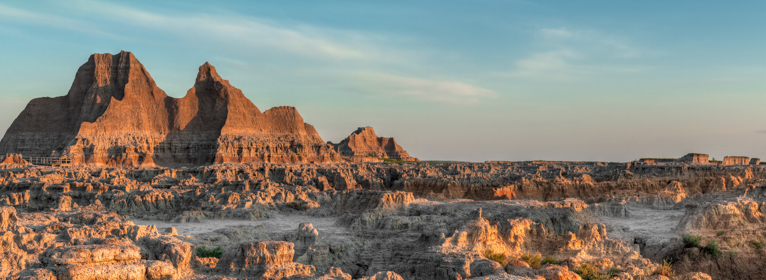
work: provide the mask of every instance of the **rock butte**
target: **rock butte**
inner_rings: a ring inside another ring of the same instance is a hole
[[[401,161],[419,161],[419,159],[410,156],[402,147],[397,144],[393,138],[383,137],[378,137],[372,127],[360,127],[340,143],[336,144],[329,142],[342,156],[351,158],[355,162],[370,162],[383,161],[380,159],[393,159]]]
[[[208,63],[200,66],[195,83],[183,98],[172,98],[159,88],[142,64],[129,52],[122,51],[118,54],[94,54],[78,70],[71,88],[66,96],[51,98],[38,98],[31,101],[10,127],[0,143],[0,154],[16,153],[29,157],[67,156],[73,164],[87,163],[114,166],[167,165],[193,165],[230,162],[269,162],[280,163],[335,162],[340,161],[339,155],[321,139],[313,126],[305,123],[294,107],[276,107],[262,112],[237,89],[219,76],[213,66]]]

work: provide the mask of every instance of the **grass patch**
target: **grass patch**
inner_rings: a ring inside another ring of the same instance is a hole
[[[287,203],[287,205],[288,207],[299,211],[306,211],[310,209],[310,208],[306,202],[302,200],[297,200]]]
[[[605,274],[599,273],[597,268],[595,265],[588,263],[583,263],[575,271],[582,279],[587,280],[592,280],[607,279],[611,278],[610,274]]]
[[[713,239],[709,240],[707,245],[704,249],[709,253],[715,258],[717,258],[720,254],[721,252],[716,240],[711,240]]]
[[[223,255],[222,248],[219,246],[215,248],[211,249],[206,248],[205,246],[201,246],[201,247],[196,248],[196,253],[197,257],[212,257],[219,258]]]
[[[684,234],[682,235],[683,239],[683,243],[685,247],[701,247],[701,236],[696,235]]]
[[[610,278],[616,277],[618,274],[622,272],[622,270],[615,268],[610,268],[607,274],[609,277]]]
[[[496,261],[497,262],[504,266],[509,262],[508,258],[505,253],[495,253],[493,250],[489,249],[484,252],[484,257],[490,260]]]
[[[521,259],[527,263],[531,268],[535,269],[539,269],[541,266],[541,254],[539,253],[534,254],[526,253],[525,254],[521,256]]]
[[[658,265],[652,273],[654,275],[660,275],[668,277],[673,277],[675,274],[675,272],[672,268],[672,264],[666,260],[664,260],[662,264]]]
[[[720,236],[724,234],[724,231],[720,231],[716,233],[716,236]]]
[[[766,244],[766,242],[762,241],[752,241],[751,243],[755,248],[759,249],[763,249],[764,245],[765,242]]]
[[[553,264],[557,265],[561,263],[559,262],[552,257],[551,256],[547,256],[541,260],[541,265],[549,264]]]

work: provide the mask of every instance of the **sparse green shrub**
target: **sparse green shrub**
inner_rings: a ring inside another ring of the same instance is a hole
[[[552,257],[551,256],[547,256],[541,260],[541,266],[547,264],[553,264],[557,265],[561,263],[559,262]]]
[[[591,280],[608,279],[611,277],[607,274],[603,274],[599,273],[597,268],[595,265],[588,263],[582,263],[579,268],[575,270],[575,274],[576,272],[582,279],[587,280]]]
[[[196,248],[196,253],[197,257],[212,257],[219,258],[223,255],[222,249],[219,245],[218,247],[211,249],[209,249],[204,246],[203,246]]]
[[[762,241],[752,241],[751,243],[755,248],[759,249],[763,249],[764,245],[765,242],[766,244],[766,242]]]
[[[531,268],[535,269],[539,269],[541,266],[541,254],[539,253],[534,254],[526,253],[525,254],[521,256],[521,259],[527,263]]]
[[[623,271],[619,270],[621,269],[614,268],[610,268],[610,269],[607,275],[608,275],[609,278],[617,277],[616,276]]]
[[[675,271],[673,271],[672,266],[672,264],[666,260],[664,260],[662,264],[658,265],[655,269],[652,274],[655,275],[660,275],[668,277],[672,277],[675,275]]]
[[[504,266],[508,263],[509,260],[505,253],[496,253],[492,250],[490,249],[484,252],[484,257],[490,260],[496,261],[497,262]]]
[[[705,248],[706,251],[716,258],[720,255],[721,252],[716,240],[713,240],[711,239]]]
[[[294,201],[287,203],[287,206],[295,210],[302,211],[306,211],[310,209],[310,208],[306,202],[302,200],[297,200],[295,201]]]
[[[701,247],[701,236],[696,235],[684,234],[682,235],[683,239],[683,242],[685,247]]]
[[[720,236],[724,234],[724,231],[720,231],[716,233],[716,236]]]

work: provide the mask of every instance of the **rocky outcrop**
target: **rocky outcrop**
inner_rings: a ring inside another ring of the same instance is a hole
[[[25,160],[24,160],[21,154],[7,154],[4,156],[0,156],[0,165],[26,165],[30,163]]]
[[[343,156],[352,158],[354,162],[375,161],[381,158],[387,158],[405,161],[419,161],[418,159],[410,156],[402,147],[397,144],[393,138],[383,137],[378,137],[372,127],[360,127],[346,138],[337,144],[329,143]]]
[[[254,277],[256,279],[280,279],[295,276],[313,276],[316,269],[312,266],[293,262],[294,248],[293,243],[281,241],[263,241],[252,243],[243,243],[225,252],[216,266],[216,270],[229,274]]]
[[[709,162],[709,154],[690,153],[686,155],[680,158],[679,157],[679,161],[691,164],[708,164]]]
[[[201,65],[194,85],[183,98],[178,99],[167,96],[156,84],[142,64],[128,51],[117,54],[94,54],[79,69],[67,96],[52,98],[39,98],[32,100],[12,124],[0,143],[0,153],[14,153],[37,157],[68,157],[74,165],[83,163],[113,166],[164,165],[179,165],[233,162],[272,162],[281,163],[332,162],[341,160],[336,152],[323,142],[313,126],[306,124],[294,107],[278,107],[262,112],[236,88],[218,75],[214,67],[208,63]]]
[[[751,158],[749,164],[752,165],[759,165],[761,162],[760,158]]]
[[[741,156],[725,156],[723,160],[722,165],[749,165],[750,163],[750,159],[749,157]]]

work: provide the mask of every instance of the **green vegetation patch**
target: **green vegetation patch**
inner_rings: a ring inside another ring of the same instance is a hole
[[[683,234],[682,237],[684,246],[688,248],[691,247],[696,247],[700,248],[701,246],[701,236],[688,234]]]
[[[716,240],[714,240],[710,239],[705,249],[708,253],[710,253],[713,257],[717,258],[721,253],[719,246]]]
[[[497,262],[504,266],[508,263],[509,260],[505,253],[495,253],[493,250],[489,249],[491,250],[486,250],[484,253],[484,257],[490,260],[496,261]]]
[[[553,264],[557,265],[561,263],[559,262],[552,257],[551,256],[547,256],[541,260],[541,265],[549,264]]]
[[[540,253],[533,254],[527,253],[525,253],[525,254],[521,256],[521,259],[528,264],[531,268],[535,269],[539,269],[541,266],[542,257]]]
[[[196,248],[196,253],[197,257],[201,257],[203,258],[208,257],[212,257],[219,258],[223,255],[222,248],[219,246],[215,248],[211,249],[206,248],[205,246],[201,246],[201,247]]]

